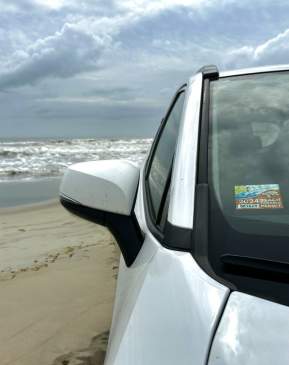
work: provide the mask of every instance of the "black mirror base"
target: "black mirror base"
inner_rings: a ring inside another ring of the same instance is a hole
[[[61,196],[60,199],[61,204],[70,212],[82,218],[107,227],[113,235],[119,246],[127,266],[131,266],[135,260],[142,246],[144,238],[134,213],[129,216],[102,211],[84,206],[80,203]]]

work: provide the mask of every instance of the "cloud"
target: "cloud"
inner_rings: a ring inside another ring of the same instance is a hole
[[[95,71],[101,67],[101,58],[105,51],[118,46],[118,36],[121,31],[133,26],[144,18],[154,16],[167,9],[180,6],[199,7],[212,0],[174,0],[149,2],[142,0],[126,0],[114,3],[115,10],[113,16],[87,16],[72,14],[72,21],[66,22],[60,30],[51,35],[40,38],[24,49],[18,49],[9,57],[9,61],[1,65],[0,78],[0,90],[31,84],[49,77],[67,78],[88,71]],[[75,1],[61,0],[23,0],[18,2],[11,0],[10,10],[31,8],[35,9],[40,6],[51,10],[74,9],[76,5]],[[80,2],[80,9],[87,11],[94,8],[91,1]],[[0,6],[4,6],[3,0],[0,0]],[[70,11],[66,10],[66,19]]]
[[[212,3],[213,0],[160,0],[156,1],[138,0],[122,0],[121,2],[115,3],[118,7],[118,8],[134,14],[149,15],[147,14],[153,15],[165,10],[168,10],[176,7],[180,7],[197,8],[205,4]]]
[[[51,125],[51,129],[63,123],[63,119],[67,118],[66,131],[69,123],[81,124],[78,131],[83,130],[83,124],[88,119],[92,130],[94,123],[109,132],[114,120],[116,134],[123,128],[116,124],[122,110],[121,120],[137,130],[146,126],[156,126],[164,113],[176,88],[201,66],[213,62],[223,69],[287,62],[288,56],[287,50],[288,32],[288,18],[289,4],[287,0],[280,0],[274,4],[268,0],[189,0],[0,0],[0,100],[2,117],[1,128],[5,135],[4,122],[12,130],[13,125],[25,123],[27,130],[34,131],[35,125]]]
[[[1,13],[16,13],[20,11],[24,11],[27,12],[32,10],[38,6],[36,2],[32,0],[10,0],[8,1],[4,0],[0,0],[0,3]]]
[[[205,38],[195,32],[195,28],[185,30],[173,27],[170,34],[168,28],[159,33],[156,16],[161,21],[162,14],[170,12],[172,22],[176,9],[182,9],[182,17],[186,22],[186,12],[190,10],[188,18],[193,23],[192,13],[209,8],[215,8],[235,4],[236,0],[160,0],[156,1],[136,0],[109,1],[113,15],[96,15],[97,10],[105,8],[100,3],[95,5],[95,1],[57,0],[11,0],[9,3],[12,8],[23,8],[32,7],[57,12],[57,17],[53,18],[63,22],[59,29],[51,35],[43,35],[36,40],[31,39],[31,44],[27,46],[27,36],[23,48],[19,47],[9,56],[9,62],[1,62],[0,81],[0,90],[21,86],[34,84],[46,78],[69,78],[84,72],[94,72],[103,68],[114,67],[119,69],[128,62],[132,63],[132,56],[140,67],[146,66],[160,74],[165,72],[185,70],[184,75],[205,63],[217,63],[222,67],[239,67],[262,64],[287,62],[289,54],[287,45],[289,34],[288,30],[259,45],[243,45],[239,48],[233,49],[232,44],[228,45],[224,39],[213,39],[212,35]],[[140,33],[133,39],[134,30],[147,19],[155,19],[153,26],[157,38],[152,39]],[[78,3],[79,13],[72,12],[76,9]],[[4,1],[0,0],[0,6],[5,5]]]
[[[245,46],[234,50],[230,52],[229,51],[227,65],[232,67],[256,66],[276,64],[284,64],[289,63],[289,28],[274,37],[269,39],[263,43],[255,47],[251,46]]]
[[[58,9],[64,6],[65,2],[65,0],[35,0],[36,4],[39,4],[41,6],[48,7],[46,8],[53,9]]]
[[[10,63],[6,65],[6,70],[0,74],[0,87],[1,89],[35,83],[37,81],[49,77],[57,77],[66,78],[74,75],[80,72],[87,71],[91,69],[97,69],[100,54],[110,45],[111,39],[108,35],[102,34],[98,36],[79,26],[72,24],[65,24],[60,31],[51,36],[39,40],[29,47],[24,51],[16,51],[14,54]]]
[[[64,0],[9,0],[9,2],[6,0],[0,0],[0,3],[1,11],[4,12],[30,11],[33,9],[39,9],[44,8],[52,10],[56,10],[60,9],[65,6],[70,6],[72,3],[72,1]]]
[[[258,64],[269,63],[273,62],[278,63],[289,63],[289,27],[287,30],[279,34],[275,37],[269,40],[263,44],[257,47],[254,52],[254,58]]]

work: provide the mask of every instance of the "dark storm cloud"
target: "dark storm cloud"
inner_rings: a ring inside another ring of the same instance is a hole
[[[70,24],[66,24],[60,31],[44,39],[39,40],[25,51],[17,55],[14,64],[9,65],[8,70],[2,72],[0,79],[0,88],[12,87],[35,83],[35,81],[48,77],[59,77],[66,78],[74,75],[80,72],[97,69],[99,56],[104,48],[109,43],[110,39],[106,37],[99,37],[84,31]]]
[[[60,132],[63,123],[62,134],[67,133],[68,119],[71,118],[71,129],[82,131],[82,126],[88,119],[92,123],[102,123],[105,130],[111,129],[112,121],[116,122],[113,134],[121,130],[121,124],[116,120],[121,120],[124,124],[134,126],[138,132],[157,124],[176,88],[204,63],[216,63],[221,68],[232,68],[271,63],[289,63],[288,41],[289,35],[287,15],[289,10],[289,2],[281,0],[274,4],[270,1],[200,0],[159,0],[155,1],[135,0],[110,1],[80,0],[0,0],[0,98],[2,118],[1,127],[10,123],[9,132],[16,120],[25,118],[27,129],[32,134],[43,129],[46,133],[50,126]]]

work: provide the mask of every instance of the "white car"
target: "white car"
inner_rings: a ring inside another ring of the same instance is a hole
[[[90,162],[73,165],[65,173],[60,190],[61,202],[67,209],[80,216],[108,227],[115,237],[122,252],[112,324],[105,365],[289,365],[289,66],[266,67],[219,73],[215,66],[205,66],[178,90],[162,122],[144,167],[140,169],[129,162],[119,160]]]

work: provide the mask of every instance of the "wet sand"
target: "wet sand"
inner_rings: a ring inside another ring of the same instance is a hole
[[[0,209],[0,365],[30,365],[89,364],[93,361],[100,364],[103,362],[107,333],[110,326],[119,255],[109,232],[104,228],[82,220],[69,214],[56,202],[25,207]]]

